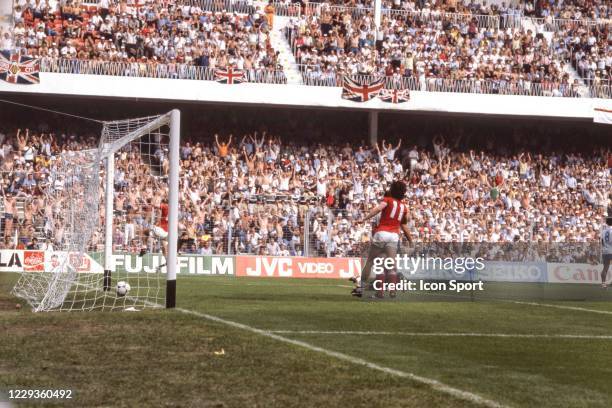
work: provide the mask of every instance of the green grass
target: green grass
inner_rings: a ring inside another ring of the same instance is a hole
[[[15,310],[16,300],[7,295],[17,276],[0,273],[0,388],[71,388],[76,398],[70,403],[54,401],[59,406],[105,406],[282,407],[445,407],[472,406],[467,402],[412,380],[398,377],[246,331],[176,311],[64,313],[31,314],[27,309]],[[284,337],[360,358],[379,365],[419,375],[506,405],[530,407],[612,407],[612,339],[578,338],[460,337],[403,335],[399,333],[500,333],[511,334],[612,336],[612,315],[503,302],[362,302],[351,298],[345,281],[202,277],[178,277],[178,306],[270,331],[381,331],[395,333],[386,335],[301,333],[282,333]],[[609,302],[562,302],[566,306],[612,311]]]

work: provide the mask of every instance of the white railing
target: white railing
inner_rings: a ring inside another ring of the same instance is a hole
[[[275,15],[279,16],[288,17],[300,17],[302,12],[301,4],[297,3],[288,3],[275,1],[273,4],[275,12]]]
[[[517,81],[474,79],[461,80],[440,78],[425,78],[395,76],[386,78],[388,87],[407,88],[414,91],[514,95],[571,97],[588,97],[608,99],[612,98],[612,84],[608,81],[594,82],[588,79],[584,79],[588,89],[587,95],[580,95],[576,86],[565,83],[538,83],[522,80]],[[41,71],[52,73],[99,75],[168,79],[179,79],[211,81],[215,80],[214,68],[182,64],[162,64],[80,60],[41,58]],[[333,70],[323,71],[318,66],[298,65],[304,85],[313,86],[341,87],[344,75]],[[259,69],[244,70],[248,82],[272,84],[287,84],[286,75],[281,71],[275,71],[263,68]],[[379,77],[372,75],[350,75],[359,82],[367,82]]]
[[[499,16],[493,15],[479,15],[463,13],[454,13],[435,11],[426,11],[420,10],[414,11],[390,9],[383,9],[381,14],[395,19],[398,18],[404,18],[408,17],[425,22],[446,21],[455,24],[468,24],[473,21],[478,28],[500,28],[500,20]]]
[[[426,22],[439,21],[449,21],[453,23],[466,23],[475,22],[478,28],[499,28],[499,16],[487,15],[478,15],[458,13],[451,13],[435,11],[429,11],[415,10],[417,11],[384,8],[381,11],[382,16],[393,18],[411,18]],[[350,14],[352,18],[358,18],[367,14],[374,15],[374,8],[366,7],[351,7],[334,5],[330,5],[326,3],[306,3],[304,15],[319,15],[323,12],[335,13]]]
[[[589,86],[587,95],[580,95],[579,86],[567,83],[539,83],[523,80],[516,81],[481,79],[456,79],[390,76],[386,78],[387,88],[405,88],[415,91],[461,93],[495,94],[500,95],[544,96],[557,97],[575,97],[612,98],[610,82],[602,82],[596,85]],[[317,66],[299,65],[303,83],[310,86],[318,86],[341,87],[345,75],[331,70],[320,70]],[[349,75],[353,79],[360,83],[368,83],[381,76],[373,75]]]
[[[179,0],[177,3],[190,5],[200,7],[203,11],[237,13],[240,14],[252,14],[255,10],[257,6],[255,3],[243,0]],[[274,10],[274,14],[278,16],[297,17],[301,15],[301,8],[300,4],[294,3],[289,3],[278,1],[273,2]],[[260,6],[263,12],[264,6]]]
[[[612,23],[611,19],[601,19],[595,20],[586,18],[578,20],[554,18],[544,19],[509,14],[495,15],[482,15],[466,13],[453,13],[434,10],[412,10],[390,9],[382,8],[381,14],[393,18],[404,18],[408,17],[426,22],[443,21],[448,21],[455,24],[467,24],[473,21],[478,28],[520,28],[525,20],[529,20],[538,27],[543,27],[547,31],[558,31],[570,26],[574,27],[578,26],[587,28],[598,26],[602,28],[609,27]],[[353,7],[330,5],[326,3],[306,3],[305,10],[305,15],[319,15],[324,11],[335,13],[349,13],[354,19],[367,14],[374,15],[374,9],[366,7]]]
[[[569,26],[592,27],[597,26],[604,28],[612,25],[612,19],[595,19],[585,18],[581,19],[545,18],[529,17],[521,15],[506,14],[496,15],[478,15],[466,13],[456,13],[442,12],[435,10],[404,10],[383,8],[381,12],[383,16],[401,17],[402,16],[418,18],[422,21],[450,21],[454,23],[468,23],[474,20],[478,28],[520,28],[523,21],[529,20],[539,27],[543,27],[547,31],[557,31],[562,30]],[[245,0],[177,0],[176,3],[194,5],[205,11],[251,14],[255,9],[253,3]],[[354,19],[369,13],[374,16],[374,7],[352,7],[336,5],[331,5],[327,3],[307,2],[303,9],[303,15],[320,15],[325,10],[334,13],[349,13]],[[276,16],[298,17],[302,14],[302,7],[300,3],[273,1]],[[86,0],[82,5],[98,5],[99,1],[95,0]]]
[[[374,15],[374,8],[368,7],[353,7],[337,5],[331,5],[327,3],[318,3],[310,2],[305,4],[304,11],[304,15],[321,15],[322,12],[337,13],[346,14],[346,13],[350,14],[352,18],[358,18],[367,14]]]
[[[249,5],[249,2],[242,0],[181,0],[176,3],[200,7],[204,11],[219,12],[223,12],[245,14],[251,14],[255,9],[252,2]]]
[[[591,79],[586,82],[589,88],[589,95],[594,98],[607,99],[612,99],[612,80],[608,80],[596,81]]]
[[[41,72],[54,73],[99,75],[152,78],[171,79],[203,80],[210,81],[215,79],[213,68],[184,64],[165,64],[134,62],[125,62],[67,59],[41,58]],[[286,84],[286,78],[282,71],[276,71],[263,68],[244,70],[248,82],[279,84]]]
[[[612,25],[612,20],[608,19],[600,19],[596,20],[590,19],[564,19],[551,17],[547,18],[528,17],[522,16],[503,16],[501,27],[504,28],[518,28],[527,22],[531,22],[539,31],[550,31],[554,32],[564,30],[568,28],[575,27],[590,28],[599,27],[603,29]]]

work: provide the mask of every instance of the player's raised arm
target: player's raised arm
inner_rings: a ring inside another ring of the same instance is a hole
[[[382,211],[387,207],[387,202],[384,201],[380,203],[374,208],[362,219],[361,218],[361,222],[364,222],[372,218],[378,214]]]

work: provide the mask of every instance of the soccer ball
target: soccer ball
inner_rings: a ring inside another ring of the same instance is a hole
[[[131,289],[130,284],[124,281],[120,281],[117,283],[116,290],[117,296],[121,297],[125,296]]]

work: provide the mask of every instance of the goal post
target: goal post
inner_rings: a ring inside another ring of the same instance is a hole
[[[105,201],[105,224],[104,269],[103,290],[108,292],[111,288],[111,272],[110,268],[112,260],[113,221],[113,210],[114,200],[113,196],[114,188],[114,153],[110,152],[105,159],[106,168]]]
[[[168,238],[168,250],[166,286],[166,308],[174,308],[176,305],[176,277],[178,264],[177,260],[178,244],[179,183],[180,143],[180,111],[176,109],[170,112],[170,132],[169,153],[170,163],[176,164],[169,167],[169,189]]]
[[[128,127],[129,133],[117,131],[123,125],[123,121],[109,123],[103,131],[103,137],[101,141],[100,148],[106,155],[105,211],[104,286],[104,290],[108,291],[112,289],[113,241],[114,224],[113,220],[114,208],[113,194],[115,181],[114,176],[114,163],[117,152],[133,141],[162,127],[167,126],[168,130],[169,161],[168,178],[168,250],[166,262],[166,297],[165,304],[166,308],[174,308],[176,304],[176,284],[178,240],[179,185],[180,139],[180,111],[175,109],[170,112],[134,130]]]
[[[33,311],[118,310],[130,308],[173,308],[176,304],[176,288],[179,204],[180,111],[174,110],[159,116],[104,122],[101,136],[97,148],[84,151],[70,151],[63,153],[50,173],[49,180],[44,189],[44,200],[47,207],[45,223],[45,242],[49,243],[44,252],[44,269],[24,270],[12,292],[29,302]]]

